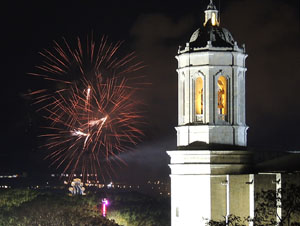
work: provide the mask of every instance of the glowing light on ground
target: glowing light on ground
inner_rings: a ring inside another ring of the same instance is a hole
[[[105,197],[102,201],[102,213],[103,217],[106,217],[107,213],[107,207],[109,203],[107,199]]]

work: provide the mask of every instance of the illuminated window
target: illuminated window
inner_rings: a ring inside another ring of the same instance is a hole
[[[217,23],[216,13],[212,13],[211,22],[214,27],[215,25],[216,27]]]
[[[195,105],[196,115],[203,115],[203,83],[203,79],[200,77],[198,77],[195,82]],[[197,121],[202,121],[202,118],[197,117]]]
[[[227,112],[227,97],[228,87],[227,80],[224,76],[220,76],[218,80],[218,114],[221,116],[220,119],[225,120],[226,120]]]

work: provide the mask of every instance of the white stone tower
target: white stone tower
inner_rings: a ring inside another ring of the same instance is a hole
[[[245,62],[247,55],[244,48],[239,47],[228,30],[220,26],[218,11],[211,0],[205,12],[205,20],[202,26],[194,32],[186,46],[179,48],[177,57],[178,63],[178,105],[177,150],[167,152],[171,159],[171,204],[172,226],[192,226],[205,225],[207,219],[219,219],[233,213],[240,216],[253,216],[253,205],[247,202],[244,207],[237,206],[236,201],[242,197],[248,201],[254,199],[251,195],[251,186],[244,182],[251,182],[251,175],[247,174],[251,160],[251,153],[245,150],[247,145],[247,128],[245,116],[245,75],[246,71]],[[230,195],[236,185],[245,192],[238,197]]]

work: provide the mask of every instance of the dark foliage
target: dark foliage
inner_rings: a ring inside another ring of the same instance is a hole
[[[170,225],[170,198],[156,198],[133,192],[129,193],[122,193],[110,196],[111,202],[111,206],[109,212],[108,217],[115,220],[117,222],[122,225],[139,226],[166,226]]]
[[[0,225],[7,226],[13,225],[32,226],[38,225],[49,226],[70,226],[74,225],[79,226],[91,226],[95,225],[110,226],[116,226],[119,225],[101,216],[95,207],[93,199],[80,196],[71,197],[66,194],[59,194],[51,192],[39,192],[28,190],[10,190],[7,192],[1,192],[0,195],[1,204],[0,208]]]
[[[252,222],[256,226],[281,226],[285,225],[290,226],[300,226],[299,220],[300,212],[300,186],[293,184],[282,184],[282,187],[276,190],[263,190],[255,195],[255,215],[253,219],[249,217],[245,219],[241,219],[239,216],[229,215],[228,219],[226,224],[226,217],[224,217],[224,220],[218,221],[211,220],[206,224],[209,226],[243,226],[247,225],[247,222]],[[281,215],[277,214],[277,207],[282,209]]]

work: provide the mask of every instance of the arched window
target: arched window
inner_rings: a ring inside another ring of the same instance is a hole
[[[228,107],[227,106],[227,102],[228,104],[227,98],[228,86],[226,77],[222,76],[221,75],[218,79],[218,84],[217,82],[218,88],[218,114],[220,115],[220,119],[225,120],[226,120],[227,116]]]
[[[200,115],[203,115],[204,104],[203,103],[203,79],[200,77],[198,77],[195,82],[195,107],[197,119],[197,121],[203,121],[203,117],[200,117]]]

